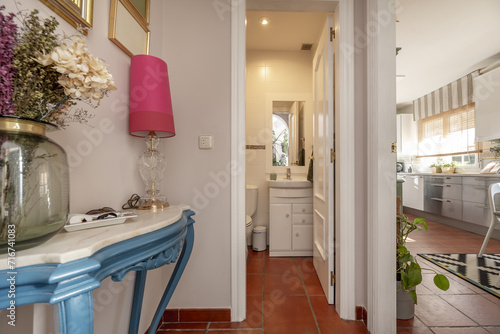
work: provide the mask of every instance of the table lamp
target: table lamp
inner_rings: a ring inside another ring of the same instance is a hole
[[[160,138],[174,137],[175,133],[167,64],[162,60],[156,57],[148,55],[136,55],[131,58],[130,79],[129,133],[133,136],[145,138],[147,147],[138,160],[140,173],[146,187],[146,195],[141,197],[138,203],[138,209],[153,210],[168,207],[167,197],[160,194],[161,181],[166,168],[166,158],[157,149]]]

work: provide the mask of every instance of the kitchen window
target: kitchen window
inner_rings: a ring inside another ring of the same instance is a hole
[[[452,156],[452,160],[458,162],[459,160],[463,163],[470,163],[476,159],[470,157],[471,153],[477,153],[477,147],[475,141],[475,115],[474,104],[469,105],[426,118],[419,121],[419,140],[418,151],[420,157],[431,156]]]

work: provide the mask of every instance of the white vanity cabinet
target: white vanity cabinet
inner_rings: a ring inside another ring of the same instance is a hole
[[[269,188],[270,196],[269,247],[270,256],[312,256],[313,244],[313,234],[312,215],[313,211],[312,188]]]

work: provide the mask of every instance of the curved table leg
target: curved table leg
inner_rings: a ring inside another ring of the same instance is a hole
[[[58,303],[59,312],[60,334],[92,334],[94,329],[93,302],[92,291],[90,291]]]
[[[137,334],[138,332],[139,325],[144,293],[146,279],[147,275],[147,271],[145,270],[143,271],[137,271],[136,274],[134,290],[133,302],[130,321],[129,326],[129,334]]]
[[[167,305],[170,300],[175,289],[183,272],[190,257],[192,250],[194,242],[194,229],[192,223],[188,227],[187,233],[185,239],[185,244],[183,249],[180,255],[174,270],[158,306],[152,321],[149,329],[148,334],[155,334],[160,320],[165,310]]]

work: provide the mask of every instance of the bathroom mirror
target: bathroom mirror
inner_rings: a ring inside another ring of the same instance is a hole
[[[305,147],[306,143],[304,123],[305,107],[305,101],[272,101],[272,160],[273,166],[305,166]]]
[[[265,111],[266,115],[266,144],[265,148],[266,152],[266,173],[286,173],[287,168],[291,169],[292,173],[307,174],[307,171],[312,153],[312,126],[313,108],[311,95],[306,93],[292,93],[288,94],[266,94],[266,107]]]

